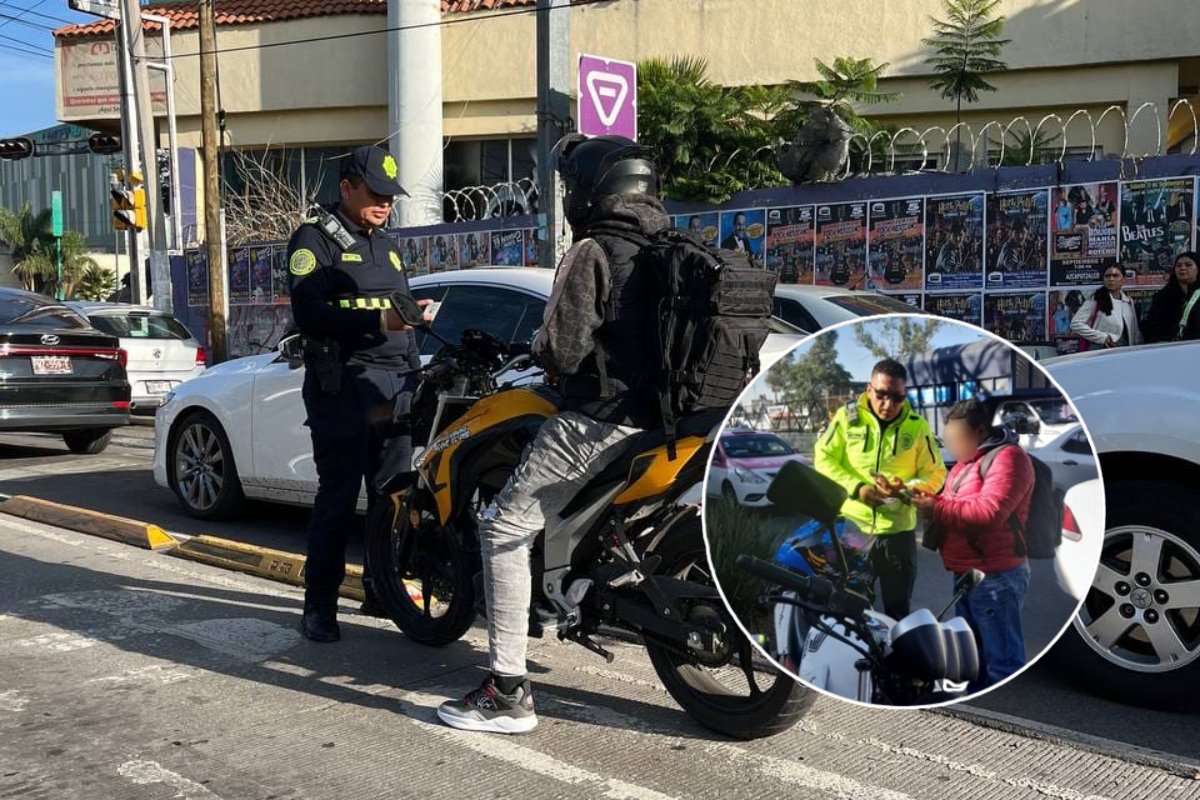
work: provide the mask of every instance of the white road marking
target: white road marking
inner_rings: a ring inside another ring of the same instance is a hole
[[[40,649],[55,652],[64,653],[89,648],[99,644],[102,640],[73,632],[53,632],[16,640],[9,643],[14,646]]]
[[[209,619],[162,628],[163,632],[193,641],[205,647],[251,663],[265,661],[299,644],[301,640],[299,632],[265,620],[250,617]]]
[[[163,767],[156,762],[145,760],[132,760],[118,766],[118,774],[137,785],[163,784],[175,791],[174,797],[180,800],[220,800],[219,796],[215,794],[202,785]]]
[[[124,458],[109,458],[73,460],[49,464],[26,466],[0,470],[0,481],[17,481],[39,477],[132,470],[142,470],[146,468],[145,458],[122,457]]]
[[[428,734],[461,746],[477,754],[509,764],[527,772],[593,791],[613,800],[674,800],[671,796],[654,790],[614,778],[609,778],[562,761],[540,751],[520,745],[509,739],[496,735],[455,730],[437,722],[431,722],[410,716],[408,720]],[[403,698],[432,713],[445,698],[417,692],[406,692]]]
[[[23,697],[21,691],[12,689],[0,692],[0,711],[14,712],[14,713],[23,711],[28,702],[27,698]]]
[[[129,669],[119,674],[88,679],[84,684],[157,684],[166,685],[180,682],[203,674],[202,670],[183,665],[171,664],[159,664],[145,667]]]

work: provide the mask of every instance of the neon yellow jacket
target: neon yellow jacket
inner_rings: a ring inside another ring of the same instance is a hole
[[[865,393],[856,403],[839,409],[829,427],[818,441],[815,450],[815,469],[842,486],[850,495],[842,508],[843,515],[867,533],[886,534],[915,530],[917,520],[915,508],[909,504],[884,505],[874,509],[858,500],[857,493],[861,486],[873,484],[872,473],[880,473],[891,478],[899,478],[911,487],[934,493],[942,488],[947,473],[937,444],[926,420],[915,413],[907,401],[903,404],[899,417],[881,433],[880,423],[871,410]]]

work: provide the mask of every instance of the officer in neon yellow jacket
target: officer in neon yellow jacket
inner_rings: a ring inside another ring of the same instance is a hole
[[[900,363],[887,358],[874,366],[867,392],[856,402],[840,409],[815,447],[815,469],[844,487],[850,496],[842,507],[842,514],[865,532],[880,535],[871,552],[871,568],[878,579],[885,613],[897,620],[907,615],[916,575],[916,509],[896,491],[902,486],[915,492],[936,493],[942,488],[947,472],[927,421],[915,413],[906,398],[906,370]]]

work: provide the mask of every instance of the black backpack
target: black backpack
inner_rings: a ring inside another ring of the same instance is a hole
[[[776,275],[756,266],[748,254],[733,250],[710,248],[694,235],[670,228],[648,238],[632,235],[626,231],[606,230],[602,232],[632,241],[640,247],[634,263],[641,274],[645,290],[652,293],[655,317],[649,347],[652,354],[648,388],[654,392],[667,435],[669,457],[673,459],[676,424],[681,417],[709,409],[729,409],[760,368],[759,351],[770,332],[769,322],[773,315]]]
[[[1029,456],[1035,472],[1035,482],[1027,524],[1023,530],[1015,513],[1008,520],[1014,535],[1014,555],[1036,559],[1054,558],[1056,549],[1061,542],[1065,493],[1055,487],[1052,472],[1048,465],[1035,457]],[[1001,450],[1012,445],[1002,445],[991,450],[979,461],[978,468],[981,480],[985,477],[990,467]]]

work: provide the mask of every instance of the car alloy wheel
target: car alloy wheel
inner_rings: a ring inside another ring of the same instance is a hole
[[[1176,535],[1154,527],[1130,525],[1107,530],[1097,576],[1075,622],[1082,639],[1105,660],[1124,669],[1147,673],[1169,672],[1184,667],[1200,658],[1200,551]]]
[[[226,482],[226,454],[216,431],[202,421],[190,423],[179,435],[175,449],[175,473],[180,495],[194,510],[202,512],[212,509],[219,501]]]

